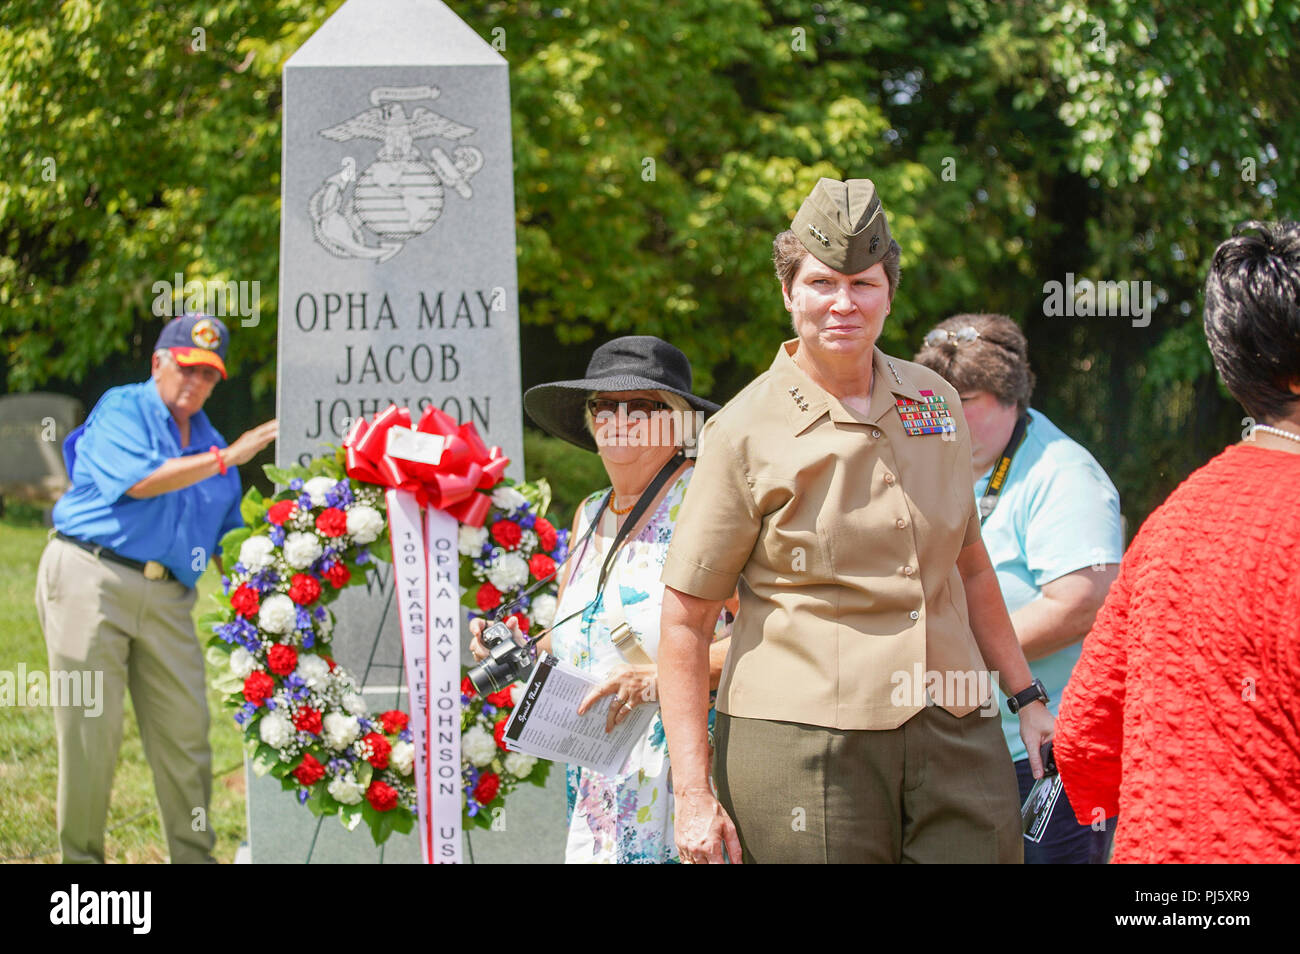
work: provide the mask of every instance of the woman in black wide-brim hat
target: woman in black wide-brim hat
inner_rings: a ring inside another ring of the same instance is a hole
[[[577,510],[570,539],[575,555],[562,571],[554,619],[560,623],[538,643],[540,648],[605,680],[577,708],[582,714],[594,706],[605,706],[607,732],[634,715],[638,706],[657,704],[657,655],[663,584],[658,580],[677,515],[692,474],[695,441],[704,418],[719,407],[691,393],[692,374],[689,361],[679,349],[654,336],[626,336],[609,342],[595,350],[584,378],[534,386],[523,397],[527,413],[546,432],[599,454],[612,485],[587,497]],[[673,806],[665,734],[656,708],[621,774],[609,777],[574,765],[568,766],[567,785],[571,814],[565,861],[577,863],[657,863],[678,861],[673,832]],[[719,615],[711,658],[711,682],[715,687],[721,674],[735,601]],[[625,522],[633,519],[599,589],[600,577],[608,555]],[[473,650],[480,659],[486,654],[477,638],[485,622],[475,620]],[[533,603],[535,617],[546,611],[538,602]]]

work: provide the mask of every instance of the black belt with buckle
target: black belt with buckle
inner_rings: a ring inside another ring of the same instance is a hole
[[[139,571],[150,581],[174,580],[174,576],[164,565],[156,561],[142,562],[125,557],[103,546],[72,537],[57,530],[54,535],[59,539],[76,546],[90,553],[98,558],[117,563]]]

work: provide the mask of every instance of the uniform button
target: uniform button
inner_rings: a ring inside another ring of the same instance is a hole
[[[873,429],[871,433],[873,439],[880,439],[882,435],[880,429]]]
[[[894,484],[895,480],[893,473],[886,472],[884,476],[884,481],[890,485]]]
[[[914,574],[914,569],[910,565],[902,567],[902,571],[904,575],[909,577]]]
[[[909,613],[909,618],[915,621],[919,619],[919,611],[914,610]]]
[[[899,529],[904,529],[907,524],[905,519],[899,518],[896,522],[896,527]]]

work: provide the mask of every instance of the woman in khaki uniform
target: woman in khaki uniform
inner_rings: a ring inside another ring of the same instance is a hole
[[[1043,774],[1039,750],[1054,726],[1015,636],[984,546],[969,482],[970,440],[955,391],[930,370],[886,355],[875,348],[897,284],[899,253],[872,182],[821,180],[774,246],[778,275],[797,338],[780,347],[773,365],[710,420],[703,433],[696,473],[667,557],[659,665],[662,714],[673,764],[677,843],[683,862],[735,861],[1020,862],[1022,854],[1016,778],[992,700],[995,677],[1017,707],[1034,774]],[[719,691],[713,793],[705,724],[708,700],[708,649],[719,606],[740,582],[740,608]]]

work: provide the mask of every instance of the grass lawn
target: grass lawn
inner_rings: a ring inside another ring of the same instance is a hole
[[[58,863],[59,859],[56,820],[57,751],[51,709],[0,707],[0,862]],[[47,537],[37,512],[14,506],[0,521],[0,669],[15,671],[19,663],[44,671],[48,665],[43,637],[37,621],[34,598],[37,565]],[[125,722],[107,825],[105,848],[107,861],[138,863],[166,861],[167,850],[158,814],[151,773],[144,756],[128,693]],[[243,756],[239,728],[225,715],[215,694],[208,694],[212,720],[210,736],[215,774],[208,821],[216,835],[215,857],[229,863],[245,834]],[[196,614],[209,605],[209,595],[220,586],[214,566],[200,580]]]
[[[59,859],[56,823],[57,754],[52,713],[48,708],[0,707],[0,862],[58,863]],[[36,569],[48,535],[37,510],[14,504],[0,522],[0,669],[16,672],[19,662],[29,671],[46,669],[48,662],[34,603]],[[144,863],[166,861],[166,845],[159,820],[151,773],[145,760],[129,697],[106,834],[106,861]],[[215,857],[229,863],[246,834],[242,734],[211,691],[208,705],[213,718],[210,733],[215,778],[208,820],[216,834]],[[554,492],[551,517],[558,527],[569,527],[576,502],[609,483],[597,456],[529,430],[524,438],[528,478],[547,475]],[[206,612],[221,583],[213,565],[200,580],[195,615]]]

